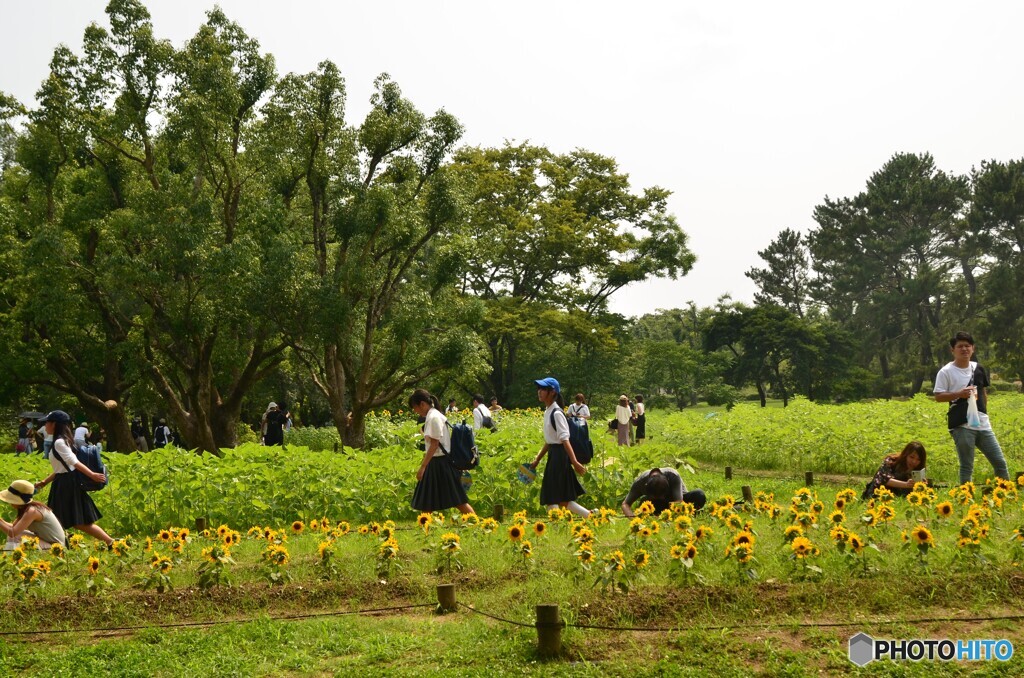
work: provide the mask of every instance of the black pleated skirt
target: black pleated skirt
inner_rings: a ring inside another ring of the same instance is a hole
[[[544,506],[572,501],[586,493],[571,465],[567,452],[562,444],[553,445],[549,446],[540,494],[540,503]]]
[[[635,439],[646,439],[646,413],[638,416],[635,431]]]
[[[422,512],[430,512],[444,510],[470,502],[461,481],[461,472],[455,469],[448,460],[442,456],[431,459],[422,479],[417,482],[412,499],[412,508]]]
[[[80,487],[77,476],[73,473],[58,473],[53,480],[47,503],[65,530],[78,525],[87,525],[97,522],[102,516],[89,494]]]

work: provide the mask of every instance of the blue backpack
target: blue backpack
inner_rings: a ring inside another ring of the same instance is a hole
[[[567,421],[570,435],[569,440],[578,462],[585,465],[589,463],[593,458],[593,445],[589,435],[589,428],[584,420],[573,417],[567,417]]]
[[[99,445],[87,445],[83,446],[72,445],[72,451],[80,462],[95,473],[103,474],[107,479],[102,482],[97,482],[86,476],[76,469],[71,469],[60,455],[54,449],[53,453],[67,470],[75,475],[81,488],[88,492],[103,490],[107,485],[109,478],[107,470],[101,459]]]
[[[450,450],[445,450],[443,446],[441,448],[448,460],[455,469],[462,471],[467,471],[476,468],[479,463],[479,452],[475,443],[475,436],[472,428],[464,423],[452,425],[446,422],[451,431],[450,440]]]
[[[566,415],[569,433],[569,441],[578,462],[585,465],[589,463],[593,458],[593,446],[589,434],[589,428],[584,420]],[[557,411],[562,411],[562,410],[556,406]],[[554,415],[552,412],[552,420]]]

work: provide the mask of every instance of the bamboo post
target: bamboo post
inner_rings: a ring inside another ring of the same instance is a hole
[[[456,591],[454,584],[440,584],[436,586],[439,608],[444,612],[453,612],[457,610]]]
[[[207,517],[196,517],[195,522],[196,532],[201,532],[207,529]]]
[[[564,625],[560,617],[558,604],[536,605],[536,626],[538,634],[538,653],[545,658],[557,657],[561,652],[561,630]]]
[[[733,476],[732,471],[732,467],[730,466],[726,466],[725,469],[724,473],[726,481],[727,480],[731,480]]]
[[[754,500],[751,486],[745,485],[741,487],[743,498],[745,503],[752,504]]]
[[[493,504],[493,511],[492,515],[495,520],[499,522],[503,521],[504,515],[504,508],[503,504]]]
[[[805,486],[809,487],[813,485],[814,480],[813,479],[813,472],[807,471],[805,474]]]

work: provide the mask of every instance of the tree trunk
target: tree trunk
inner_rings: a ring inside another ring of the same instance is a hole
[[[766,393],[763,384],[759,378],[756,382],[756,386],[758,393],[760,397],[760,404],[762,408],[765,408],[767,404],[766,399]]]
[[[79,402],[91,420],[96,422],[105,432],[107,441],[104,445],[107,450],[125,453],[135,451],[136,447],[130,428],[126,413],[122,405],[115,400],[99,401],[93,399],[81,400]]]

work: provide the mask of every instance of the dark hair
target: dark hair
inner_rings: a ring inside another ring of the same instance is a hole
[[[424,389],[416,389],[408,399],[408,404],[410,408],[425,402],[430,404],[432,408],[440,409],[440,404],[437,398]]]
[[[634,400],[638,403],[643,403],[644,401],[643,396],[638,394],[639,395],[636,395]]]
[[[540,386],[539,389],[540,389],[552,392],[555,394],[555,402],[559,407],[564,408],[564,400],[562,396],[561,392],[551,387],[544,386]]]
[[[53,443],[55,444],[58,439],[63,439],[70,448],[73,444],[73,434],[70,422],[54,421]]]
[[[474,403],[483,404],[485,401],[484,396],[480,394],[473,394],[472,396],[472,400]]]
[[[490,402],[492,402],[496,403],[498,399],[497,396],[493,396],[490,398]]]
[[[20,518],[29,507],[35,508],[41,511],[51,511],[49,506],[33,499],[25,504],[16,506],[17,516]]]
[[[967,332],[963,331],[959,331],[950,339],[949,344],[951,348],[955,348],[956,344],[961,341],[967,341],[971,346],[975,346],[975,342],[971,334]]]
[[[662,473],[660,469],[656,468],[650,470],[645,486],[644,494],[646,499],[651,502],[657,512],[660,512],[668,508],[670,504],[668,496],[669,490],[669,483],[667,477]]]
[[[579,402],[586,403],[586,401],[583,393],[577,393],[575,396],[575,400]]]
[[[926,450],[922,443],[918,441],[911,441],[905,447],[899,455],[891,455],[887,458],[890,460],[893,469],[894,475],[909,475],[909,470],[907,467],[907,457],[912,453],[916,452],[919,457],[920,464],[918,468],[926,468]]]
[[[454,398],[450,398],[449,401],[449,403],[455,403],[456,401],[456,399]]]

